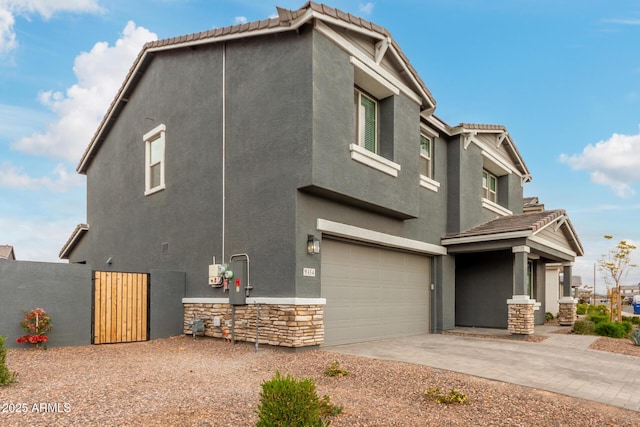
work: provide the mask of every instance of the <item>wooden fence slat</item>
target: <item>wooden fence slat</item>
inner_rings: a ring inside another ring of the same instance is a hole
[[[148,314],[148,275],[140,273],[104,272],[96,271],[94,275],[94,294],[93,298],[94,310],[94,328],[93,332],[94,344],[129,342],[148,340],[147,332],[148,326],[147,318]]]

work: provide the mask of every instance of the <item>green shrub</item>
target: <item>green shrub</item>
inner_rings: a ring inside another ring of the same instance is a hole
[[[624,329],[625,333],[625,336],[628,336],[631,332],[633,328],[633,326],[631,322],[629,321],[623,321],[620,323]]]
[[[465,394],[462,393],[453,388],[448,393],[444,393],[437,387],[431,387],[424,392],[427,398],[434,400],[438,403],[449,404],[457,403],[460,404],[470,404]]]
[[[546,321],[550,321],[554,319],[554,315],[552,313],[548,312],[547,313],[546,311],[545,316]]]
[[[335,377],[340,377],[348,375],[348,371],[344,369],[341,368],[338,361],[334,360],[335,361],[332,361],[329,367],[324,372],[326,376]]]
[[[600,304],[598,305],[589,305],[587,309],[587,313],[590,314],[596,314],[606,316],[610,315],[608,307],[604,304]]]
[[[622,316],[622,320],[625,321],[631,322],[634,325],[640,325],[640,317],[636,316]]]
[[[625,327],[622,323],[604,321],[599,323],[595,327],[595,332],[597,335],[609,337],[614,338],[622,338],[628,334]]]
[[[595,326],[593,322],[589,320],[579,320],[574,323],[572,330],[574,333],[582,335],[593,335],[594,333]]]
[[[630,337],[635,346],[640,346],[640,328],[636,328],[633,332]]]
[[[17,373],[9,371],[8,367],[6,365],[6,357],[7,349],[4,344],[6,338],[0,335],[0,386],[8,385],[15,382],[17,377]]]
[[[582,315],[586,314],[587,310],[587,304],[581,303],[583,304],[577,304],[576,307],[576,314],[578,315]]]
[[[282,426],[301,427],[321,427],[329,424],[329,422],[325,423],[321,415],[320,406],[320,400],[317,395],[315,381],[309,378],[295,379],[288,375],[282,377],[277,370],[275,376],[262,384],[262,391],[260,395],[260,403],[257,410],[259,419],[257,427],[278,427]]]
[[[597,314],[593,313],[595,314],[591,314],[586,318],[591,321],[596,325],[602,322],[608,322],[610,319],[608,315]]]
[[[324,395],[319,401],[319,409],[321,418],[325,419],[328,417],[332,417],[338,415],[343,412],[343,408],[341,405],[337,405],[333,404],[330,400],[330,396]],[[331,423],[328,421],[324,421],[327,423],[324,425],[328,425]]]

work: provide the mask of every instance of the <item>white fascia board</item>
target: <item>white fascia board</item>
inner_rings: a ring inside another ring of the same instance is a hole
[[[361,50],[328,26],[323,22],[317,21],[316,30],[320,32],[349,54],[368,66],[372,70],[378,74],[398,88],[418,105],[422,105],[422,100],[419,95],[394,76],[380,65],[370,58]]]
[[[412,71],[406,66],[405,62],[401,56],[397,51],[393,45],[391,45],[389,50],[393,53],[397,60],[403,65],[403,69],[412,82],[420,91],[420,95],[426,100],[428,104],[431,108],[435,109],[435,104],[431,102],[430,98],[420,83],[415,77]]]
[[[503,240],[515,238],[521,238],[530,236],[530,231],[518,231],[516,232],[511,232],[488,235],[473,236],[452,238],[445,238],[440,241],[444,245],[474,243]]]
[[[553,249],[570,256],[574,258],[579,255],[575,252],[562,246],[550,241],[540,237],[541,236],[532,236],[528,239],[530,240]]]
[[[436,117],[432,114],[426,115],[422,114],[422,117],[426,119],[429,123],[447,135],[451,135],[450,130],[448,125],[440,119]]]
[[[298,298],[294,297],[288,298],[253,297],[248,297],[246,300],[247,304],[257,304],[280,305],[326,305],[326,298]],[[217,298],[201,297],[199,298],[182,298],[182,304],[229,304],[229,298]]]
[[[434,138],[439,137],[439,133],[431,128],[427,126],[423,123],[421,121],[420,125],[420,129],[422,133],[426,133],[425,134]]]
[[[69,249],[75,246],[82,235],[89,230],[89,225],[86,226],[78,227],[74,232],[70,239],[60,251],[59,258],[64,259],[68,259],[68,253]]]
[[[404,249],[431,255],[447,255],[447,249],[442,246],[406,238],[346,224],[318,218],[316,226],[317,230],[330,235],[347,238],[353,240],[377,244],[393,248]]]

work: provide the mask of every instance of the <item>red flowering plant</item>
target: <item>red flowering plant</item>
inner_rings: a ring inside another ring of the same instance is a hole
[[[17,338],[16,341],[19,343],[30,343],[36,347],[40,347],[41,343],[46,350],[46,343],[48,339],[46,335],[52,328],[51,318],[43,308],[36,308],[30,311],[23,310],[25,317],[20,323],[21,327],[27,334]]]

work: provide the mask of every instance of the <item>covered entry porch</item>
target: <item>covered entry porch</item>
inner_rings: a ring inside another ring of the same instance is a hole
[[[462,326],[509,329],[513,334],[532,334],[535,324],[542,325],[545,321],[545,309],[544,304],[546,291],[545,269],[546,263],[561,263],[565,277],[571,277],[573,263],[576,257],[584,254],[582,246],[564,210],[551,210],[500,217],[464,232],[444,238],[441,243],[456,257],[455,280],[455,326]],[[566,321],[573,322],[575,315],[575,304],[571,295],[570,282],[567,281],[559,300],[561,315],[565,312]],[[567,311],[567,305],[573,310]]]

